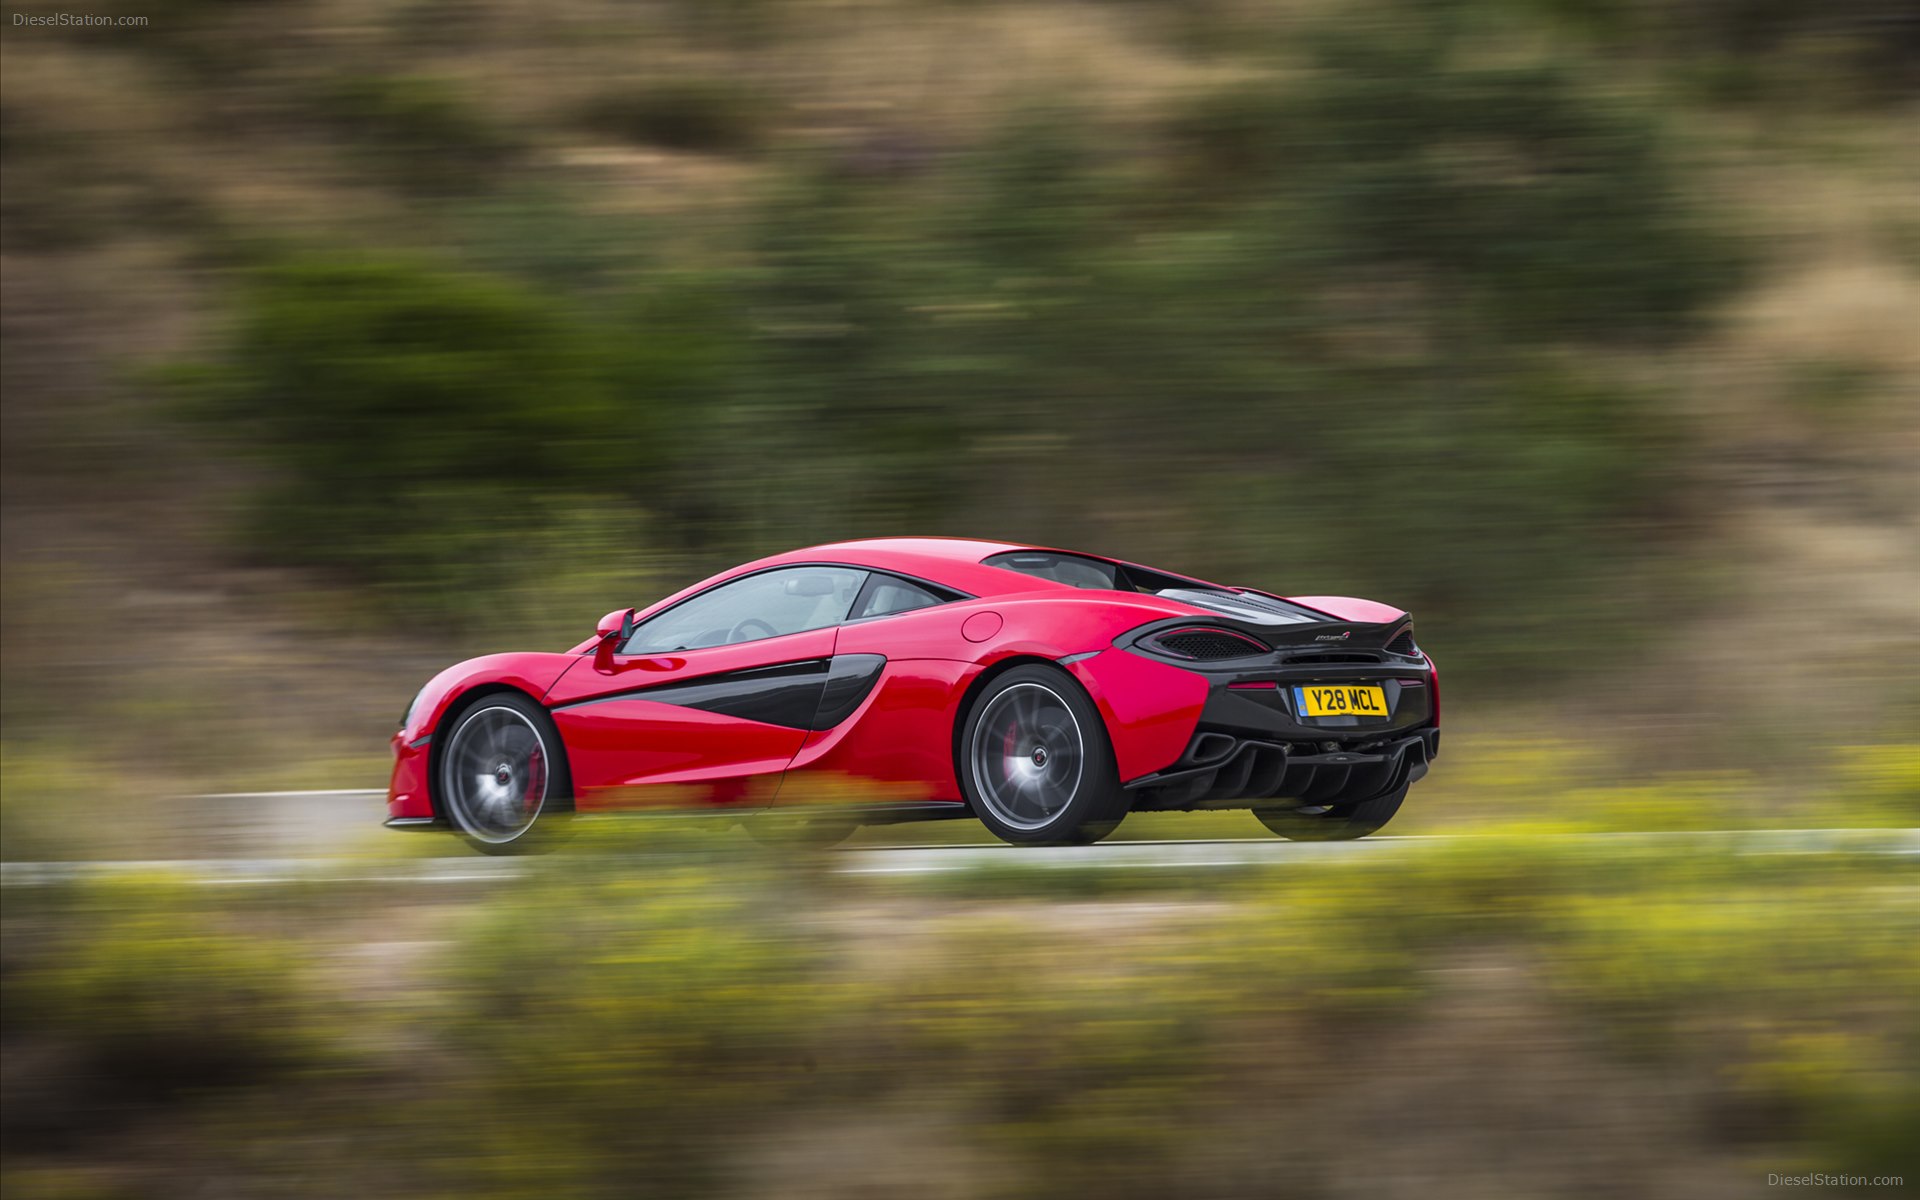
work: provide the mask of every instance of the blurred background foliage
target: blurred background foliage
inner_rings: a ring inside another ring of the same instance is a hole
[[[1471,713],[1548,705],[1558,726],[1608,729],[1623,763],[1811,762],[1828,744],[1897,736],[1920,716],[1920,684],[1897,664],[1919,651],[1920,446],[1920,177],[1912,156],[1916,19],[1893,0],[1802,6],[1747,0],[1675,7],[1634,0],[1191,0],[1183,4],[878,1],[557,6],[532,26],[489,0],[294,0],[274,7],[192,0],[156,9],[138,34],[17,27],[0,43],[0,253],[4,253],[8,761],[54,760],[89,721],[120,724],[119,762],[193,786],[319,779],[359,755],[379,771],[367,694],[403,695],[448,658],[509,645],[570,645],[594,612],[651,598],[744,558],[818,540],[901,533],[966,534],[1079,547],[1287,593],[1362,593],[1409,607]],[[142,623],[140,655],[73,654],[92,613],[127,611]],[[211,753],[196,730],[227,726],[238,748]]]
[[[1582,343],[1622,350],[1670,345],[1739,280],[1743,254],[1686,194],[1657,114],[1600,88],[1569,63],[1475,63],[1476,26],[1456,13],[1409,12],[1407,21],[1310,31],[1300,78],[1274,71],[1191,95],[1130,128],[1066,97],[1022,102],[968,146],[937,155],[905,136],[850,156],[793,148],[767,193],[698,260],[617,278],[514,262],[477,272],[415,253],[268,248],[240,283],[238,320],[204,415],[270,479],[246,500],[246,545],[264,559],[349,572],[417,618],[485,612],[512,565],[489,545],[539,539],[556,510],[603,509],[646,523],[663,550],[704,565],[849,532],[1008,530],[1008,536],[1099,545],[1142,541],[1191,568],[1266,582],[1305,569],[1328,585],[1391,596],[1443,624],[1469,672],[1542,667],[1610,643],[1652,611],[1619,598],[1657,554],[1684,481],[1684,438],[1651,388],[1575,355]],[[451,160],[494,165],[496,144],[438,83],[413,78],[345,83],[329,102],[407,170],[443,177]],[[591,128],[669,148],[743,153],[751,105],[723,88],[680,85],[602,99]],[[671,226],[635,238],[655,258]]]
[[[707,565],[855,531],[1019,529],[1030,540],[1099,545],[1143,539],[1194,569],[1264,581],[1308,567],[1319,586],[1390,595],[1441,625],[1469,671],[1538,668],[1610,642],[1632,624],[1609,588],[1656,557],[1680,484],[1682,439],[1650,387],[1569,356],[1585,342],[1625,351],[1671,343],[1739,279],[1740,250],[1687,199],[1654,113],[1599,89],[1568,64],[1474,64],[1472,28],[1413,10],[1408,22],[1314,32],[1301,78],[1262,77],[1205,91],[1135,129],[1065,100],[1026,102],[973,145],[939,156],[883,146],[858,159],[801,152],[692,278],[643,269],[635,281],[468,276],[414,257],[346,260],[309,249],[249,277],[214,419],[271,469],[272,483],[247,499],[251,547],[271,559],[358,572],[415,616],[445,616],[453,596],[481,600],[496,567],[473,571],[477,547],[512,562],[549,534],[543,511],[599,505],[648,517],[671,551]],[[382,123],[452,151],[463,139],[415,103]],[[631,119],[614,130],[677,148],[716,137]],[[740,121],[733,101],[692,90],[648,105],[706,103],[714,127]]]
[[[1751,0],[1674,7],[1631,0],[1218,0],[1000,5],[909,0],[558,6],[532,28],[487,0],[301,0],[273,7],[195,0],[154,11],[140,34],[12,28],[2,43],[0,233],[4,280],[8,726],[20,764],[61,746],[81,713],[124,723],[127,759],[193,783],[311,778],[373,744],[362,692],[405,694],[439,662],[481,649],[573,643],[591,614],[653,597],[743,558],[814,541],[898,533],[967,534],[1079,547],[1281,592],[1370,594],[1408,607],[1470,709],[1551,703],[1558,719],[1623,729],[1626,758],[1676,753],[1708,765],[1782,759],[1912,726],[1920,687],[1892,664],[1920,647],[1920,500],[1908,462],[1920,448],[1920,268],[1911,11],[1887,0],[1806,7]],[[136,611],[146,634],[134,661],[68,652],[84,612]],[[247,750],[207,754],[190,731],[228,723]]]

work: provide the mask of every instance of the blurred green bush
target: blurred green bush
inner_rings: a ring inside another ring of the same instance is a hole
[[[1412,607],[1477,674],[1550,670],[1632,633],[1669,584],[1688,483],[1687,435],[1655,386],[1603,364],[1673,339],[1738,278],[1738,253],[1691,202],[1657,114],[1609,89],[1578,59],[1489,64],[1476,57],[1470,29],[1409,9],[1408,20],[1327,31],[1301,41],[1312,65],[1206,93],[1161,123],[1126,128],[1080,106],[1035,103],[982,144],[944,155],[906,138],[777,164],[747,221],[683,227],[703,239],[697,274],[669,266],[574,288],[533,252],[487,256],[524,280],[454,272],[400,258],[316,253],[259,272],[244,295],[219,412],[278,475],[253,507],[253,544],[269,555],[400,585],[416,612],[478,611],[531,543],[584,507],[645,514],[650,544],[690,575],[752,553],[837,537],[910,532],[983,534],[1101,549],[1248,584],[1377,595]],[[729,150],[758,138],[743,89],[702,84],[596,100],[593,123],[639,140]],[[485,143],[437,90],[389,81],[349,89],[373,129],[450,147]]]
[[[331,82],[313,102],[313,108],[336,123],[354,147],[385,179],[430,193],[457,194],[483,187],[525,150],[518,135],[486,112],[451,81],[423,75],[362,75]]]
[[[1547,14],[1601,40],[1615,53],[1659,60],[1683,80],[1714,98],[1775,105],[1804,104],[1809,100],[1830,104],[1896,103],[1912,98],[1920,85],[1920,13],[1902,0],[1830,0],[1816,5],[1771,0],[1704,0],[1675,5],[1655,0],[1516,0],[1514,8]]]
[[[186,886],[157,874],[152,878],[79,889],[47,910],[22,897],[21,908],[59,921],[28,934],[27,971],[11,953],[5,983],[6,1028],[31,1031],[61,1053],[68,1086],[84,1089],[89,1099],[107,1106],[165,1103],[215,1089],[255,1086],[319,1066],[339,1036],[311,984],[302,978],[312,967],[286,942],[234,927]]]
[[[583,128],[630,142],[696,152],[731,153],[755,149],[766,138],[770,109],[761,94],[740,81],[722,77],[688,77],[604,92],[581,105],[576,117]]]
[[[673,296],[635,298],[588,312],[511,279],[482,276],[407,257],[313,255],[277,261],[252,275],[227,364],[193,376],[194,409],[235,449],[255,463],[261,484],[246,506],[244,535],[255,553],[274,561],[330,568],[378,586],[404,614],[470,617],[548,572],[567,573],[580,565],[545,540],[608,495],[614,517],[621,497],[648,492],[671,514],[667,469],[677,455],[674,430],[697,429],[714,356],[707,329],[677,327],[699,302],[687,294],[683,313],[649,321],[653,307],[674,305]],[[596,538],[570,545],[591,564],[641,552]],[[612,541],[632,528],[615,520]]]
[[[457,538],[463,530],[517,524],[529,501],[573,478],[584,463],[597,476],[603,439],[624,419],[603,386],[604,349],[538,296],[502,280],[478,278],[401,260],[310,258],[275,264],[256,276],[235,340],[235,387],[210,410],[215,419],[238,422],[273,477],[257,515],[259,542],[293,561],[351,565],[367,557],[392,560],[388,570],[405,570],[418,534]]]

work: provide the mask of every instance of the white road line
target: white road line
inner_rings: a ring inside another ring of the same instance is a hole
[[[1733,839],[1785,843],[1778,852],[1793,848],[1816,850],[1862,842],[1881,843],[1883,853],[1920,853],[1920,828],[1872,827],[1806,829],[1696,830],[1549,832],[1503,831],[1413,835],[1374,835],[1358,841],[1319,843],[1290,842],[1274,837],[1211,839],[1166,839],[1104,842],[1092,847],[1021,847],[1004,844],[921,844],[905,846],[847,846],[842,853],[892,854],[907,851],[980,851],[1025,857],[1037,854],[1100,855],[1146,847],[1187,848],[1217,846],[1252,848],[1252,853],[1309,851],[1362,852],[1392,846],[1407,849],[1423,846],[1517,837],[1548,843],[1571,840],[1644,841]]]
[[[201,794],[179,797],[186,800],[223,800],[345,798],[357,799],[375,797],[385,797],[388,790],[384,788],[365,789],[319,789]]]
[[[209,885],[305,882],[451,883],[512,878],[525,873],[524,865],[513,859],[477,857],[397,860],[359,860],[335,858],[257,858],[173,860],[106,860],[63,862],[0,862],[0,886],[40,886],[84,880],[147,875]]]
[[[919,847],[894,849],[875,847],[847,852],[849,860],[837,868],[843,874],[897,874],[928,873],[994,865],[1048,868],[1202,868],[1393,857],[1409,852],[1472,844],[1481,834],[1371,837],[1360,841],[1316,843],[1263,840],[1192,842],[1111,842],[1092,847]],[[1694,839],[1706,848],[1745,856],[1838,852],[1920,857],[1920,829],[1843,829],[1663,831],[1535,835],[1542,844],[1586,839],[1615,845],[1662,844],[1677,839]]]
[[[896,848],[872,847],[836,852],[835,872],[848,875],[921,875],[988,867],[1059,869],[1202,869],[1362,859],[1385,861],[1409,853],[1475,842],[1480,834],[1377,838],[1341,843],[1296,843],[1277,840],[1109,843],[1091,847],[956,846]],[[474,857],[393,860],[325,858],[278,858],[0,863],[0,886],[40,886],[88,879],[151,875],[210,885],[298,882],[428,884],[490,882],[522,876],[538,867],[525,859]],[[1744,855],[1779,855],[1841,852],[1877,856],[1920,857],[1920,828],[1864,829],[1665,831],[1538,835],[1540,843],[1588,840],[1619,844],[1660,844],[1676,839],[1696,839],[1704,850]]]

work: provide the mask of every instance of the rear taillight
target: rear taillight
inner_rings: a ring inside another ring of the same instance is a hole
[[[1440,722],[1440,688],[1437,668],[1429,654],[1426,659],[1429,670],[1431,723],[1437,728]]]
[[[1188,661],[1218,661],[1271,653],[1271,647],[1253,637],[1222,628],[1207,626],[1192,626],[1162,631],[1140,639],[1139,645],[1157,654]]]

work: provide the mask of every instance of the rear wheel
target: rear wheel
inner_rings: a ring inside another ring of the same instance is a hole
[[[1120,786],[1110,741],[1101,714],[1072,677],[1055,667],[1037,665],[1016,667],[997,678],[976,698],[968,714],[961,741],[961,784],[974,813],[997,837],[1015,844],[1092,843],[1113,830],[1128,811],[1128,798]]]
[[[1368,800],[1349,805],[1256,809],[1255,816],[1273,833],[1293,841],[1330,841],[1351,840],[1367,836],[1385,825],[1396,813],[1407,793],[1409,785],[1403,784],[1397,788]]]
[[[483,852],[496,854],[525,852],[554,832],[555,820],[570,808],[570,782],[565,754],[556,729],[544,709],[518,693],[500,693],[480,698],[453,718],[439,759],[438,798],[443,815],[470,844]]]

